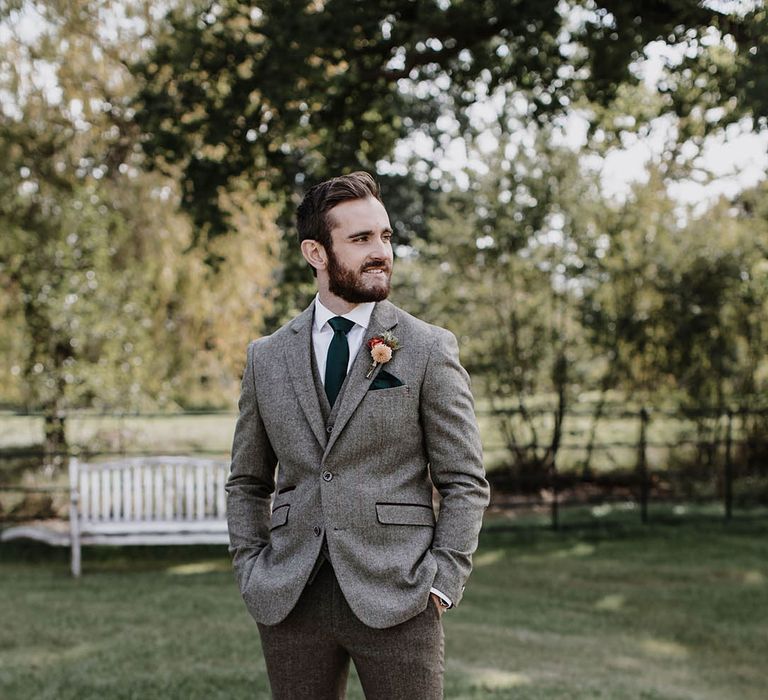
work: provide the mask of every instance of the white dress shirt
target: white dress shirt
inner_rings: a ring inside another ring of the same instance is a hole
[[[326,308],[316,295],[315,301],[314,318],[312,333],[312,339],[314,352],[320,377],[324,385],[326,364],[328,351],[334,332],[328,321],[338,315]],[[346,335],[349,348],[348,372],[361,346],[376,302],[361,303],[341,316],[351,321],[355,324]]]
[[[334,332],[328,321],[338,315],[331,311],[321,303],[318,294],[315,299],[312,339],[314,353],[320,377],[324,386],[327,357],[329,348]],[[376,302],[368,302],[359,304],[349,311],[340,315],[355,324],[346,335],[349,348],[348,372],[353,362],[360,349]],[[434,587],[429,590],[438,596],[448,607],[452,607],[452,601]]]

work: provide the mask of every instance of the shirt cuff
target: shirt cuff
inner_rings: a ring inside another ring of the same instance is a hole
[[[447,596],[437,589],[431,586],[430,592],[438,596],[445,604],[445,608],[453,608],[453,603]]]

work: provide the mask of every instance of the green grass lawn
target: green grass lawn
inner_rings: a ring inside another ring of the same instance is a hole
[[[446,614],[446,698],[560,698],[746,700],[766,698],[768,675],[768,530],[765,517],[723,524],[715,522],[641,526],[630,521],[551,533],[539,528],[501,529],[501,521],[488,520],[476,558],[476,568],[461,606]],[[76,581],[68,576],[68,551],[15,543],[0,546],[0,695],[3,699],[206,698],[269,698],[256,629],[238,596],[224,547],[85,548],[83,579]],[[351,678],[349,698],[363,698],[356,680]]]

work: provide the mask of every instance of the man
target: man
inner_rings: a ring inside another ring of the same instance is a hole
[[[273,695],[281,700],[344,698],[350,657],[355,664],[367,699],[416,700],[442,697],[443,655],[442,610],[457,605],[462,597],[489,492],[467,374],[459,364],[457,343],[452,333],[420,321],[387,301],[393,261],[391,226],[376,183],[367,173],[359,172],[325,181],[309,190],[298,209],[297,222],[302,254],[316,274],[318,293],[311,306],[276,333],[249,343],[227,485],[229,530],[235,575],[247,608],[257,622]],[[440,496],[439,515],[435,518],[432,502],[433,484]]]

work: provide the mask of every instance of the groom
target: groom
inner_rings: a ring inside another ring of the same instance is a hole
[[[440,615],[461,601],[489,492],[483,469],[481,447],[467,374],[459,363],[457,342],[450,332],[423,322],[388,302],[392,264],[392,229],[376,183],[367,173],[359,172],[322,182],[307,192],[296,214],[301,251],[316,276],[318,293],[308,308],[274,334],[249,343],[226,491],[230,546],[236,578],[248,610],[257,622],[274,699],[343,699],[351,657],[368,699],[442,698],[444,640]],[[433,508],[433,485],[440,497],[438,515]]]

